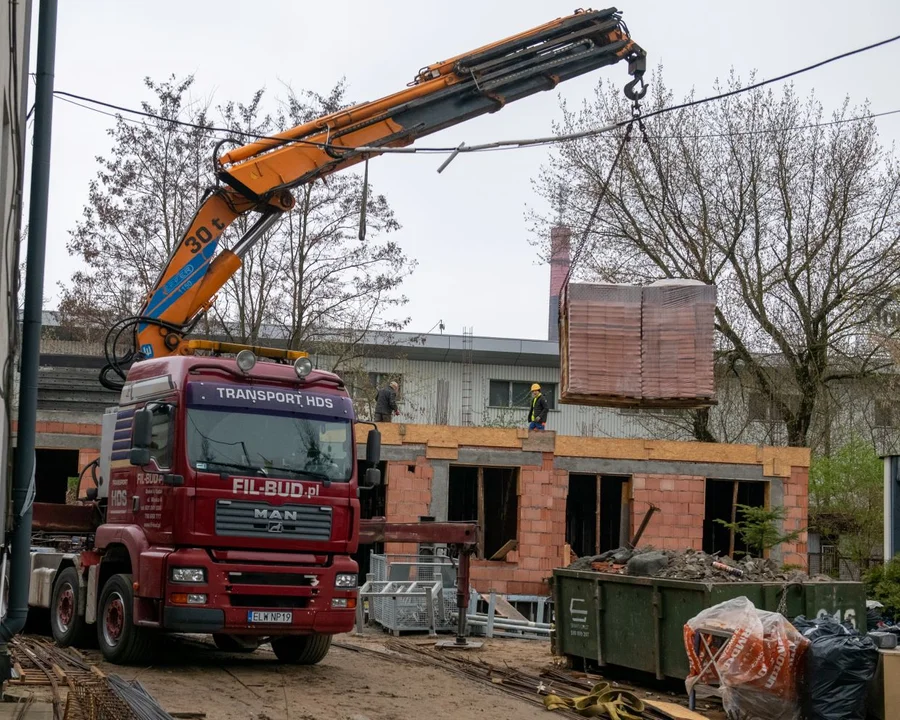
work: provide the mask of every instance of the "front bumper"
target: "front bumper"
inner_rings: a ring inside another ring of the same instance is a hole
[[[358,566],[350,557],[335,556],[329,565],[309,566],[216,562],[204,549],[178,550],[168,557],[162,619],[164,628],[171,631],[204,633],[223,632],[243,635],[338,634],[353,630],[357,589],[338,589],[334,587],[337,573],[358,573]],[[203,567],[206,571],[206,583],[182,583],[169,580],[172,567]],[[279,614],[290,613],[290,622],[250,622],[250,614],[256,611]],[[206,594],[206,604],[188,604],[178,597],[188,594]],[[350,608],[333,608],[332,601],[336,598],[346,599]]]

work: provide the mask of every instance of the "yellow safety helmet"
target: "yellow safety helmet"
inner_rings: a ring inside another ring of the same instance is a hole
[[[531,391],[537,391],[541,390],[541,386],[539,384],[535,383],[531,385]]]

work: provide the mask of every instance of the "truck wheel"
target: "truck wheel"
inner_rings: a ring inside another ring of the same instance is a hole
[[[97,622],[97,635],[101,653],[107,661],[117,664],[127,665],[146,662],[152,658],[158,637],[154,630],[135,626],[133,620],[133,597],[132,574],[118,574],[109,578],[103,587],[100,597]]]
[[[68,567],[61,572],[55,582],[52,593],[50,613],[52,634],[59,647],[80,646],[86,644],[88,637],[88,629],[84,616],[84,608],[80,606],[79,597],[79,579],[78,574],[74,567]]]
[[[252,637],[243,638],[225,634],[215,633],[213,639],[217,648],[223,652],[242,653],[252,653],[259,647],[259,643],[257,639]]]
[[[307,636],[285,636],[273,639],[271,643],[274,653],[280,662],[289,664],[314,665],[321,661],[327,654],[330,648],[332,640],[332,635],[309,635]]]

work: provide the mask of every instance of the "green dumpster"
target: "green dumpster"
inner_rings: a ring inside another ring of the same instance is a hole
[[[828,614],[843,622],[849,622],[865,632],[866,626],[865,590],[863,583],[842,581],[794,584],[756,582],[704,582],[627,576],[578,570],[556,569],[553,574],[555,621],[554,647],[557,654],[594,661],[601,666],[612,665],[653,673],[660,679],[667,677],[684,679],[688,671],[687,657],[684,647],[683,628],[687,621],[704,609],[736,597],[745,596],[760,610],[778,611],[783,592],[786,592],[786,615],[790,620],[799,615],[812,618]]]

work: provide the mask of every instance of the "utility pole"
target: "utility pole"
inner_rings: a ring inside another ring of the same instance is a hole
[[[0,680],[10,679],[10,661],[7,643],[24,628],[27,615],[30,577],[30,551],[34,490],[34,475],[37,402],[37,386],[40,348],[48,207],[57,15],[57,0],[40,0],[37,56],[32,167],[26,264],[25,297],[22,340],[17,445],[12,491],[13,509],[13,530],[10,543],[10,571],[8,611],[0,626]]]

